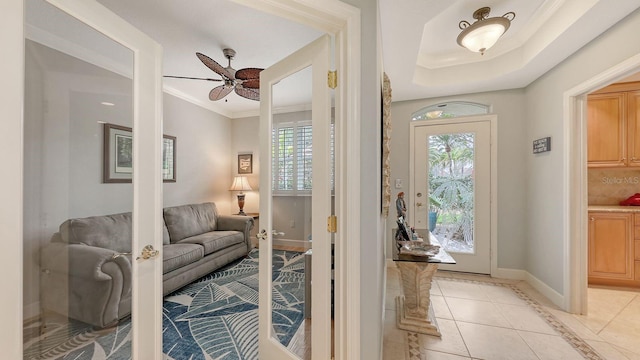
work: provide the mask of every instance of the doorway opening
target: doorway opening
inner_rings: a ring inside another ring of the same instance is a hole
[[[587,129],[588,123],[587,94],[628,77],[640,70],[640,54],[632,57],[567,91],[564,96],[565,124],[565,161],[568,165],[568,175],[565,180],[566,197],[564,202],[565,215],[568,220],[568,225],[564,235],[566,253],[564,267],[564,309],[570,313],[587,314],[587,296],[589,267],[588,262],[589,258],[587,241],[589,232],[588,174],[587,169],[588,154],[587,149]]]

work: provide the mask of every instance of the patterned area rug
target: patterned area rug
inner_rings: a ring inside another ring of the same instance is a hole
[[[166,360],[218,360],[258,359],[258,250],[253,250],[248,257],[216,271],[165,297],[163,304],[163,350]],[[131,358],[131,326],[128,318],[115,328],[97,332],[80,322],[61,323],[47,323],[47,333],[38,336],[40,323],[36,322],[25,327],[25,345],[24,359],[118,360]],[[273,263],[274,329],[280,342],[287,346],[304,319],[304,257],[302,253],[274,250]]]

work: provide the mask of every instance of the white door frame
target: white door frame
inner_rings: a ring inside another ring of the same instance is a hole
[[[313,146],[313,166],[312,213],[315,218],[312,222],[313,254],[314,259],[312,263],[313,283],[310,299],[304,299],[313,303],[311,329],[311,359],[331,359],[331,327],[330,308],[331,300],[331,269],[330,265],[331,253],[331,235],[320,219],[331,214],[331,191],[329,179],[330,170],[329,145],[331,103],[330,90],[326,82],[330,59],[330,38],[327,34],[322,36],[261,72],[260,81],[261,100],[260,105],[260,164],[270,164],[272,160],[271,150],[273,146],[271,134],[273,129],[273,99],[274,85],[301,70],[311,67],[312,106]],[[266,230],[265,237],[260,237],[259,272],[260,285],[259,298],[259,353],[261,359],[296,359],[297,356],[284,347],[273,335],[272,311],[273,297],[272,289],[273,283],[272,252],[273,248],[272,221],[272,187],[261,187],[260,213],[263,218],[259,231]],[[272,179],[272,170],[270,166],[264,166],[260,174],[260,184],[270,184]]]
[[[413,164],[415,160],[414,157],[413,143],[415,128],[419,126],[430,125],[438,125],[457,124],[476,121],[481,115],[484,119],[482,121],[490,121],[490,159],[491,167],[490,172],[491,180],[490,189],[491,193],[490,198],[491,203],[490,208],[491,216],[490,233],[490,266],[491,276],[496,276],[499,272],[497,261],[498,257],[497,234],[497,189],[498,183],[497,170],[497,150],[498,146],[497,129],[497,115],[493,114],[479,115],[442,119],[432,119],[411,121],[410,126],[410,131],[411,151],[409,151],[409,163]],[[409,189],[414,189],[414,167],[410,166],[409,182],[410,181]],[[414,208],[413,197],[410,195],[407,208]]]
[[[134,105],[133,123],[134,133],[134,160],[136,175],[133,180],[133,230],[132,247],[135,257],[145,245],[150,244],[157,249],[162,249],[162,192],[161,165],[162,115],[161,47],[153,40],[96,2],[77,0],[47,0],[52,4],[131,50],[134,54],[134,72],[133,83]],[[21,276],[5,276],[2,281],[5,290],[16,295],[0,300],[3,310],[2,342],[3,352],[9,358],[22,358],[23,285],[22,220],[23,196],[23,147],[24,61],[24,0],[4,0],[0,6],[0,21],[1,25],[0,46],[11,51],[4,53],[0,72],[6,82],[0,91],[0,102],[8,112],[1,125],[4,133],[13,134],[0,146],[4,153],[9,155],[4,163],[7,176],[0,178],[0,192],[6,205],[1,214],[9,222],[0,227],[6,242],[2,257],[3,271]],[[132,359],[157,358],[162,357],[162,255],[154,259],[132,264],[132,313],[133,339]]]
[[[361,330],[360,309],[360,129],[361,79],[360,73],[361,63],[361,33],[360,10],[338,0],[311,1],[299,0],[232,0],[247,6],[319,29],[335,37],[335,64],[338,75],[338,85],[335,92],[335,200],[335,212],[338,219],[338,231],[336,235],[335,280],[334,315],[335,319],[334,332],[334,359],[359,359],[361,347],[360,334]]]
[[[7,206],[0,206],[0,218],[2,222],[0,229],[0,236],[5,239],[3,249],[0,253],[0,263],[5,274],[11,274],[15,276],[3,276],[0,280],[0,285],[4,292],[13,296],[3,296],[0,301],[4,310],[0,314],[0,320],[4,325],[0,329],[3,356],[10,359],[19,359],[23,357],[22,344],[23,276],[23,174],[23,121],[24,87],[24,40],[23,21],[24,15],[23,0],[3,0],[0,4],[0,48],[7,49],[0,58],[0,77],[5,85],[0,87],[0,106],[3,110],[3,117],[0,127],[5,134],[13,134],[0,143],[0,152],[7,155],[3,161],[3,172],[12,176],[0,176],[0,198]]]
[[[564,139],[563,160],[564,164],[563,205],[564,230],[563,237],[564,258],[563,269],[563,290],[564,298],[563,309],[571,313],[586,314],[587,310],[588,234],[588,223],[587,219],[588,209],[587,150],[587,126],[586,95],[591,92],[632,74],[640,70],[640,53],[566,91],[563,95],[563,125]]]
[[[342,284],[335,289],[336,302],[335,359],[360,359],[360,177],[361,31],[360,10],[337,0],[314,2],[298,0],[274,0],[269,2],[257,0],[235,0],[240,3],[321,29],[335,36],[337,61],[335,65],[339,75],[335,101],[336,111],[336,184],[336,214],[339,218],[337,239],[350,239],[346,242],[339,241],[336,260],[336,284]],[[22,256],[23,142],[22,137],[24,93],[24,0],[5,0],[0,3],[0,47],[13,50],[3,54],[0,60],[0,73],[5,84],[0,89],[0,103],[4,113],[2,128],[7,134],[14,134],[1,143],[0,148],[4,154],[10,154],[3,162],[4,173],[17,175],[0,177],[0,196],[7,205],[0,210],[0,215],[3,220],[0,232],[4,240],[4,250],[0,255],[5,273],[12,273],[20,276],[2,278],[0,284],[5,291],[16,296],[4,297],[0,303],[4,310],[0,318],[4,325],[0,331],[3,354],[9,358],[18,358],[22,356]]]

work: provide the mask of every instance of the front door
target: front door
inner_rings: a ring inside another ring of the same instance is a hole
[[[309,358],[314,359],[331,359],[331,307],[332,301],[331,278],[331,233],[327,231],[326,218],[331,215],[331,154],[330,147],[331,129],[329,89],[327,83],[330,37],[325,35],[260,73],[261,104],[260,133],[260,179],[259,280],[259,356],[260,360]],[[279,100],[278,84],[295,81],[301,92],[309,92],[311,104],[294,113],[279,114]],[[274,249],[274,238],[308,241],[312,246],[304,261],[300,261],[302,255]],[[290,278],[305,276],[305,288],[310,288],[312,297],[306,298],[301,291],[298,297],[291,296],[284,287],[291,285]],[[305,316],[302,325],[295,320]]]
[[[162,249],[162,200],[161,157],[162,124],[161,101],[161,48],[157,43],[93,0],[5,0],[0,7],[0,20],[3,24],[0,45],[3,49],[3,69],[15,73],[3,78],[2,106],[21,107],[21,112],[9,111],[0,126],[12,140],[2,146],[3,153],[20,162],[19,167],[8,162],[11,182],[0,181],[3,202],[20,218],[2,217],[12,223],[4,237],[11,246],[5,249],[6,258],[2,262],[6,268],[24,270],[5,277],[4,291],[13,293],[0,302],[9,317],[3,323],[3,358],[73,357],[150,359],[162,357],[162,255],[136,260],[146,245]],[[123,235],[116,254],[97,254],[82,242],[69,246],[71,235],[63,233],[45,257],[43,250],[66,219],[128,212],[118,218]],[[116,319],[130,311],[131,319],[112,328],[114,309],[102,306],[105,297],[86,290],[90,282],[107,295],[116,296],[117,285],[125,289]],[[107,128],[103,123],[112,123],[130,129],[112,133],[111,151],[103,153],[103,134]],[[103,180],[102,162],[109,155],[113,161],[105,174],[130,183],[110,184]],[[122,278],[110,277],[116,266],[131,275]],[[93,255],[105,261],[90,262]],[[12,299],[20,301],[18,312]],[[101,344],[96,339],[107,334]],[[95,333],[95,327],[107,329]],[[24,333],[24,343],[18,339]]]
[[[413,132],[414,156],[414,184],[411,202],[413,206],[408,217],[410,222],[417,229],[425,229],[437,237],[443,247],[453,256],[458,264],[452,265],[442,265],[440,269],[486,274],[491,272],[490,250],[491,234],[491,123],[487,116],[479,116],[467,121],[444,123],[440,120],[435,124],[428,124],[433,120],[426,120],[424,124],[416,125]]]

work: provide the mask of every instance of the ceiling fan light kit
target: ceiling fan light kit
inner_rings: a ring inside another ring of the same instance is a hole
[[[499,38],[509,29],[511,21],[515,18],[515,12],[509,12],[500,17],[496,17],[488,18],[490,11],[490,7],[483,7],[473,12],[473,17],[477,21],[471,24],[465,20],[460,21],[459,26],[462,31],[457,38],[457,43],[461,46],[466,48],[474,52],[478,52],[483,56],[485,51],[495,45]]]
[[[224,82],[222,84],[212,89],[209,94],[209,99],[214,102],[223,98],[233,91],[240,96],[251,100],[260,101],[259,86],[260,85],[259,78],[260,72],[264,69],[256,68],[247,68],[236,70],[231,67],[231,61],[237,53],[231,48],[225,48],[222,53],[228,61],[228,65],[226,68],[211,58],[197,51],[196,55],[204,65],[222,77],[222,79],[203,78],[165,75],[164,77],[183,79],[200,80]]]

